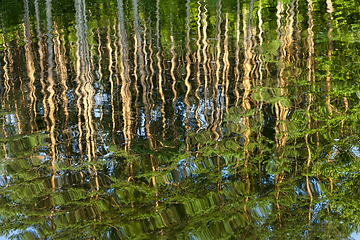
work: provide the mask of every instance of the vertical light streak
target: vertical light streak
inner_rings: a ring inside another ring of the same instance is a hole
[[[314,67],[314,40],[313,42],[314,34],[313,29],[314,25],[313,20],[313,11],[312,0],[308,0],[308,25],[309,25],[308,30],[308,36],[307,40],[308,44],[308,59],[307,63],[308,73],[308,80],[309,82],[314,81],[315,77],[312,73],[313,73]]]
[[[54,35],[55,33],[54,42],[55,55],[56,69],[58,74],[60,78],[60,85],[62,89],[61,95],[61,100],[64,111],[65,119],[65,124],[64,126],[66,127],[68,120],[69,116],[68,105],[68,99],[66,94],[68,89],[67,82],[67,69],[66,65],[65,52],[63,53],[61,48],[60,33],[59,33],[57,24],[54,21]]]
[[[160,0],[157,0],[156,5],[156,25],[157,45],[157,51],[156,58],[157,56],[158,76],[158,84],[159,92],[162,102],[160,111],[161,111],[162,116],[163,130],[164,135],[165,133],[166,120],[165,113],[165,97],[163,91],[163,82],[162,71],[161,62],[162,60],[160,56],[161,49],[160,44],[160,11]]]
[[[161,50],[160,45],[160,11],[159,13],[160,7],[160,0],[156,0],[156,25],[157,45],[157,54],[156,54],[158,69],[158,84],[159,92],[162,102],[160,111],[161,111],[163,127],[162,125],[163,131],[164,132],[165,128],[165,120],[166,122],[165,115],[164,107],[165,103],[165,97],[163,92],[163,88],[162,83],[163,85],[162,72],[161,61],[160,54]],[[155,201],[156,212],[160,214],[158,209],[159,205],[158,194],[157,185],[155,175],[152,179],[153,184],[156,189],[155,193],[156,203]],[[153,155],[151,155],[151,162],[152,170],[155,172],[157,170],[155,164],[153,160]]]
[[[277,78],[277,86],[278,88],[282,86],[283,86],[283,79],[281,76],[283,75],[284,69],[284,63],[285,47],[286,46],[285,41],[285,34],[283,28],[283,23],[282,25],[283,20],[282,15],[284,11],[283,3],[279,1],[278,0],[277,7],[277,14],[276,12],[277,20],[277,28],[276,30],[277,34],[277,38],[280,42],[279,53],[279,58],[280,64],[278,76],[279,74],[280,76],[281,77]],[[281,94],[283,93],[282,91]]]
[[[87,80],[85,76],[86,72],[86,60],[84,56],[86,53],[87,48],[86,41],[86,30],[84,29],[86,20],[84,10],[85,12],[85,2],[82,0],[75,0],[76,20],[76,25],[77,33],[76,31],[77,39],[77,50],[76,50],[78,54],[77,58],[79,66],[78,67],[79,72],[77,72],[77,76],[79,76],[79,80],[83,110],[85,133],[85,155],[81,154],[83,158],[88,154],[88,161],[91,161],[91,156],[89,151],[89,140],[88,136],[89,132],[88,124],[89,124],[87,116],[88,108],[89,106],[87,101],[88,95],[86,90]],[[88,169],[91,175],[90,165],[88,166]],[[82,140],[80,137],[79,142]]]
[[[52,23],[53,25],[52,18],[52,0],[46,0],[46,8],[47,30],[46,34],[47,38],[46,44],[47,42],[48,57],[47,62],[48,66],[47,75],[48,73],[47,79],[48,85],[47,90],[49,94],[47,100],[49,108],[49,117],[50,121],[47,127],[49,132],[50,138],[50,149],[51,171],[51,181],[52,191],[55,192],[56,184],[55,186],[56,168],[56,147],[55,149],[56,144],[55,133],[54,135],[55,127],[55,119],[54,115],[55,109],[54,99],[55,92],[53,88],[55,84],[54,77],[54,59],[53,61],[54,54],[53,43],[53,39],[52,30],[53,32]],[[54,231],[56,227],[53,219],[54,217],[53,215],[55,211],[55,206],[53,204],[50,217],[52,225]]]
[[[289,3],[287,6],[287,10],[286,27],[286,42],[287,46],[286,51],[286,60],[288,63],[292,62],[293,54],[293,42],[294,26],[293,28],[294,23],[295,11],[294,13],[295,3],[296,2],[292,1],[289,7]]]
[[[258,73],[257,68],[258,70],[257,58],[258,56],[256,51],[255,50],[257,47],[256,29],[256,25],[253,24],[254,12],[254,3],[250,2],[249,9],[249,22],[248,31],[249,31],[248,35],[252,37],[248,38],[251,44],[250,52],[251,50],[251,63],[253,67],[252,68],[250,72],[250,77],[252,85],[253,86],[257,86],[258,84]],[[257,106],[254,107],[257,108]]]
[[[92,85],[92,64],[90,59],[87,29],[86,6],[85,0],[75,0],[75,10],[76,14],[75,18],[77,39],[76,44],[77,66],[77,74],[78,84],[80,85],[81,97],[83,107],[83,112],[85,132],[86,156],[89,163],[96,160],[96,146],[94,138],[95,132],[93,124],[93,118],[92,114],[94,105],[93,100],[95,93],[95,91]],[[88,163],[88,171],[90,174],[90,185],[93,192],[94,190],[93,184],[94,174],[95,176],[96,191],[99,189],[96,165],[92,166]],[[96,221],[96,214],[93,212],[94,221]],[[79,137],[79,150],[80,146],[81,137]],[[81,105],[80,100],[77,104]],[[81,117],[80,113],[77,117]],[[82,129],[81,125],[78,129]],[[83,177],[82,172],[80,172],[82,177]]]
[[[235,101],[235,107],[239,106],[238,105],[238,102],[240,98],[240,94],[238,88],[240,77],[239,65],[240,61],[239,57],[240,53],[240,0],[237,0],[237,11],[236,30],[236,42],[235,61],[235,67],[234,71],[235,77],[235,83],[234,90],[236,98]]]
[[[308,18],[308,40],[307,38],[308,44],[308,60],[307,64],[308,72],[308,78],[309,84],[314,81],[313,70],[313,62],[314,55],[313,57],[314,49],[314,43],[313,39],[314,35],[313,29],[314,25],[313,20],[313,11],[312,0],[308,0],[308,14],[307,12]],[[306,184],[308,193],[310,197],[309,212],[309,228],[311,224],[311,214],[312,204],[313,198],[310,186],[309,177],[310,176],[306,175]],[[307,161],[306,164],[307,172],[309,171],[312,155],[311,150],[309,144],[309,135],[307,132],[305,136],[305,141],[308,153]],[[308,124],[307,126],[310,130],[311,126],[311,121],[310,110],[313,98],[311,93],[308,93],[308,101],[307,112]]]
[[[151,23],[151,19],[149,16],[149,46],[148,46],[150,53],[149,57],[150,61],[150,68],[151,74],[149,74],[149,79],[148,77],[150,88],[149,92],[150,92],[149,96],[150,108],[150,118],[148,119],[146,119],[146,123],[145,123],[147,135],[148,138],[151,146],[151,149],[154,149],[154,145],[153,138],[151,134],[150,127],[150,122],[153,118],[153,113],[154,101],[152,97],[153,92],[154,90],[153,77],[155,73],[154,66],[153,68],[154,63],[153,58],[153,53],[152,38],[153,40],[152,33]]]
[[[289,41],[291,44],[291,40],[288,41],[287,34],[292,34],[288,32],[290,27],[289,24],[289,14],[288,9],[286,12],[286,24],[284,28],[284,20],[282,16],[284,12],[284,6],[282,2],[278,2],[277,9],[277,38],[280,40],[279,55],[278,61],[280,62],[278,71],[277,86],[279,90],[281,96],[286,96],[285,89],[286,84],[284,78],[285,65],[285,61],[287,54],[287,48]],[[280,101],[275,104],[275,108],[276,116],[277,120],[275,128],[276,136],[276,160],[280,162],[282,159],[282,153],[286,143],[287,137],[288,136],[285,122],[289,109],[285,106],[284,107],[281,101]],[[279,174],[275,176],[276,186],[278,188],[284,178],[284,174]],[[281,227],[281,214],[279,213],[279,217],[280,225]],[[277,201],[279,197],[279,192],[276,196]],[[279,209],[279,205],[277,202],[277,206]],[[287,4],[287,9],[290,7]],[[277,163],[278,168],[280,163]]]
[[[204,93],[204,112],[206,124],[206,128],[209,125],[208,120],[207,110],[208,102],[207,95],[208,97],[208,74],[209,76],[208,69],[208,56],[207,50],[208,46],[207,33],[207,25],[208,27],[207,18],[207,10],[206,5],[205,3],[203,14],[202,12],[203,32],[203,41],[202,39],[203,47],[202,51],[203,57],[203,63],[202,63],[204,71],[204,85],[203,89]]]
[[[213,106],[214,110],[213,111],[215,116],[214,119],[212,129],[213,134],[214,133],[215,137],[214,141],[216,141],[220,138],[220,134],[217,132],[218,128],[221,134],[221,129],[219,123],[219,117],[220,113],[219,108],[221,108],[221,100],[219,96],[219,90],[220,70],[221,66],[220,62],[221,54],[221,22],[222,24],[221,11],[222,5],[220,0],[218,3],[217,13],[216,17],[217,21],[216,26],[217,24],[216,33],[216,43],[215,50],[216,54],[215,63],[215,80],[213,88],[213,94],[212,98]]]
[[[94,44],[95,40],[95,32],[94,34],[95,29],[91,27],[91,32],[90,37],[91,41],[90,44],[90,48],[88,52],[88,54],[86,54],[88,63],[88,72],[87,70],[88,85],[87,89],[89,98],[88,97],[89,106],[88,110],[88,114],[90,133],[90,141],[91,145],[89,151],[91,151],[92,159],[97,162],[97,155],[96,136],[96,132],[97,134],[94,124],[93,113],[95,109],[94,108],[95,104],[94,100],[96,93],[96,91],[93,86],[93,85],[95,77],[94,75],[95,69],[93,58],[94,60],[95,46]],[[97,168],[95,163],[92,167],[93,169],[95,181],[96,190],[97,192],[100,188]],[[96,221],[96,215],[94,211],[92,205],[91,208],[93,212],[94,217],[94,221]]]
[[[247,29],[246,18],[247,14],[247,10],[243,8],[243,19],[244,45],[244,53],[245,57],[243,65],[244,71],[243,84],[244,92],[242,98],[242,106],[244,110],[248,110],[251,108],[248,97],[249,97],[251,89],[250,78],[250,74],[252,67],[251,63],[252,55],[251,50],[252,46],[251,41],[251,30]],[[250,15],[249,17],[249,24],[250,22]],[[249,15],[251,14],[250,12]]]
[[[263,104],[262,88],[263,84],[262,82],[263,76],[262,72],[263,62],[261,52],[261,48],[263,43],[262,32],[263,34],[262,24],[263,24],[261,12],[262,8],[262,5],[261,0],[260,0],[259,5],[258,15],[259,23],[258,28],[259,26],[259,38],[260,52],[258,56],[258,62],[259,68],[258,66],[259,81],[260,89],[258,90],[259,92],[260,97],[261,101],[259,108],[259,111],[261,115],[261,112]]]
[[[75,20],[77,32],[76,31],[77,39],[76,45],[77,59],[77,76],[80,80],[81,100],[82,100],[84,121],[85,133],[86,154],[88,163],[96,160],[96,149],[94,137],[95,131],[93,124],[93,119],[92,115],[93,109],[93,100],[95,91],[92,85],[91,63],[89,53],[88,37],[87,32],[86,5],[85,0],[76,0],[75,3],[76,18]],[[100,189],[97,182],[97,170],[95,164],[93,168],[89,163],[88,170],[91,176],[90,183],[91,188],[93,189],[93,183],[92,181],[94,174],[95,176],[96,189]],[[79,138],[80,143],[81,138]],[[96,219],[94,215],[95,221]]]
[[[283,3],[278,2],[277,9],[277,29],[278,39],[280,40],[279,55],[279,68],[278,73],[277,86],[280,91],[280,96],[285,96],[285,88],[286,84],[284,78],[284,73],[286,65],[285,66],[285,61],[287,53],[286,49],[288,49],[288,45],[293,41],[288,38],[292,39],[292,27],[288,25],[294,23],[290,20],[287,12],[286,21],[287,23],[285,27],[286,31],[283,31],[283,20],[282,15],[284,11]],[[286,132],[286,126],[285,122],[289,109],[286,107],[280,101],[275,104],[275,109],[277,120],[275,128],[276,136],[277,152],[280,157],[283,147],[285,146],[288,134]],[[288,36],[289,33],[291,36]]]
[[[142,86],[144,91],[144,85],[145,87],[145,91],[146,91],[145,80],[144,59],[143,53],[142,50],[142,41],[140,33],[141,31],[140,20],[137,0],[132,0],[133,10],[134,22],[134,26],[135,34],[134,38],[136,45],[135,49],[136,53],[134,53],[135,59],[135,70],[134,68],[135,80],[136,98],[135,102],[136,112],[137,110],[136,116],[140,116],[140,109],[138,106],[138,97],[139,93],[138,86],[138,82],[137,69],[139,66],[140,83]],[[146,96],[147,92],[144,92],[143,91],[143,98],[144,104],[146,103],[147,105]]]
[[[252,51],[252,25],[254,6],[254,0],[251,0],[249,5],[248,28],[246,28],[246,18],[247,12],[245,8],[243,10],[243,21],[244,43],[244,51],[245,57],[243,66],[244,70],[243,84],[244,90],[242,101],[242,106],[245,112],[251,109],[251,106],[249,102],[249,97],[251,90],[250,75],[252,68],[251,62],[253,58]],[[245,160],[244,166],[246,170],[245,183],[246,181],[246,190],[249,195],[250,189],[250,182],[248,170],[248,164],[249,154],[248,145],[250,141],[250,135],[251,133],[249,121],[249,117],[242,117],[242,123],[244,130],[243,134],[244,144],[243,142],[244,148],[244,162]],[[247,215],[247,208],[248,207],[244,206],[244,210]],[[248,200],[248,196],[245,199],[246,203]]]
[[[7,67],[8,64],[7,59],[7,53],[6,55],[7,46],[5,43],[5,35],[4,37],[5,30],[4,26],[3,21],[2,22],[2,37],[5,54],[4,55],[4,63],[5,61],[4,70],[4,79],[5,91],[3,94],[2,109],[5,110],[6,106],[6,104],[5,97],[7,101],[8,99],[8,92],[10,91],[9,78]],[[8,186],[7,171],[5,166],[8,158],[6,145],[4,141],[3,145],[4,153],[4,170],[3,168],[5,183],[5,188],[9,187]],[[4,139],[6,139],[8,136],[5,123],[6,121],[6,116],[4,113],[3,118],[2,130]],[[2,15],[0,15],[1,19],[2,20]]]
[[[327,3],[328,23],[329,30],[328,31],[328,59],[330,62],[331,58],[333,49],[332,42],[332,37],[331,33],[333,30],[332,21],[333,19],[332,14],[334,11],[331,0],[327,0],[326,3]],[[331,93],[330,95],[331,89],[331,73],[330,69],[331,65],[329,64],[327,67],[326,72],[327,70],[326,83],[327,91],[326,106],[328,110],[330,117],[332,114],[333,107],[331,104]],[[330,182],[330,195],[332,195],[334,185],[333,184],[333,180],[330,176],[329,180]],[[329,155],[327,162],[331,162],[332,150],[330,151],[328,155]],[[328,215],[329,213],[329,204],[327,204]],[[329,233],[329,238],[331,238],[330,234]],[[332,171],[330,169],[330,175]],[[330,132],[330,127],[329,130]]]
[[[103,76],[102,69],[102,64],[101,66],[102,58],[102,50],[100,30],[100,26],[99,28],[100,23],[98,22],[97,34],[98,38],[98,49],[97,47],[99,57],[98,62],[98,70],[99,78],[98,83],[100,87],[100,101],[101,99],[100,106],[100,123],[102,127],[103,130],[104,128],[102,123],[103,117],[103,108],[104,100],[103,102],[104,87],[102,83]]]
[[[5,61],[4,70],[4,80],[5,90],[1,97],[2,97],[1,106],[2,104],[2,109],[5,110],[6,106],[6,100],[8,100],[8,94],[10,90],[9,79],[9,77],[7,67],[8,63],[7,58],[7,47],[4,34],[5,34],[5,30],[2,15],[0,15],[1,16],[2,24],[2,37],[5,55],[4,53],[4,63]],[[5,165],[6,167],[6,162],[8,158],[6,145],[5,142],[1,145],[3,146],[4,154],[4,166],[3,170],[5,183],[5,190],[8,186],[7,171]],[[3,117],[3,121],[2,128],[3,137],[5,140],[8,136],[5,123],[6,121],[6,116],[4,113]]]
[[[216,68],[214,63],[215,61],[215,45],[209,43],[208,54],[209,59],[208,62],[207,66],[209,79],[208,84],[209,84],[208,95],[208,101],[209,111],[208,109],[209,114],[208,121],[208,125],[206,129],[208,129],[211,131],[212,128],[214,123],[214,117],[215,107],[213,103],[214,93],[213,87],[214,88],[215,68]],[[214,47],[212,51],[211,46],[213,46]]]
[[[135,33],[133,37],[134,41],[134,53],[133,55],[134,59],[133,64],[134,62],[133,76],[134,74],[134,87],[136,95],[135,96],[134,106],[135,110],[135,118],[139,117],[140,113],[139,102],[138,104],[139,94],[138,82],[139,78],[138,73],[138,68],[140,68],[141,64],[138,63],[139,57],[138,58],[139,50],[139,44],[136,31],[136,26],[134,26],[134,29]],[[137,131],[138,127],[139,121],[134,121],[134,130]],[[140,49],[140,55],[141,53],[141,47]]]
[[[189,100],[189,96],[191,89],[191,83],[190,85],[189,80],[191,73],[191,61],[190,57],[191,53],[190,44],[190,0],[187,0],[186,5],[186,15],[187,13],[186,22],[187,31],[186,38],[186,50],[187,48],[186,57],[186,78],[185,76],[186,93],[184,98],[184,102],[186,106],[186,115],[184,123],[186,129],[189,133],[191,130],[191,128],[189,124],[190,106]],[[187,150],[188,152],[190,147],[187,143]]]
[[[5,100],[9,101],[9,94],[8,96],[11,87],[9,83],[9,79],[10,80],[8,67],[9,63],[8,58],[8,44],[6,44],[5,33],[5,29],[3,21],[2,22],[2,36],[4,51],[5,52],[4,57],[4,62],[5,64],[3,68],[4,70],[4,80],[5,90],[3,99],[2,108],[5,109],[6,102]]]
[[[37,97],[36,99],[35,91],[36,89],[34,84],[35,82],[35,75],[34,58],[32,52],[32,44],[31,35],[30,22],[29,15],[28,0],[25,0],[24,3],[25,12],[24,21],[24,28],[25,50],[25,56],[26,60],[27,74],[30,80],[28,84],[29,88],[30,106],[29,110],[30,116],[30,121],[31,131],[33,132],[35,129],[36,121],[34,120],[36,117],[36,103]]]
[[[109,72],[110,92],[110,99],[111,109],[112,129],[112,140],[114,144],[114,136],[116,124],[115,117],[114,95],[114,90],[113,71],[113,61],[111,44],[110,31],[110,23],[107,27],[107,37],[106,35],[107,42],[106,47],[108,51],[108,68]]]
[[[298,71],[299,61],[300,59],[298,55],[300,54],[301,49],[300,44],[301,38],[300,33],[301,31],[299,25],[299,11],[298,7],[299,5],[298,0],[296,0],[296,4],[295,11],[296,9],[295,20],[295,39],[296,37],[295,46],[295,61],[296,73],[295,71],[296,75]]]
[[[225,109],[226,113],[228,113],[229,99],[228,95],[229,85],[229,72],[230,68],[229,57],[229,41],[228,30],[229,32],[228,25],[228,13],[226,13],[225,18],[225,24],[224,43],[224,55],[223,59],[224,63],[223,76],[223,87],[222,92],[224,92]],[[225,91],[224,89],[225,87]]]
[[[286,20],[287,24],[284,32],[284,20],[282,16],[284,12],[284,6],[282,2],[278,1],[277,6],[277,14],[276,12],[277,20],[277,38],[280,42],[279,53],[278,57],[279,67],[277,75],[277,87],[279,90],[281,96],[285,96],[285,82],[284,78],[285,64],[286,50],[288,41],[287,37],[289,25],[289,19],[287,10],[286,12]],[[282,156],[283,149],[286,143],[287,137],[286,126],[285,122],[288,111],[288,108],[284,106],[280,100],[275,105],[276,120],[275,133],[276,149],[275,158],[278,168],[279,166],[279,162],[283,161]],[[279,211],[280,207],[278,200],[280,195],[279,192],[280,191],[279,186],[284,178],[284,174],[277,174],[275,177],[275,182],[276,188],[278,192],[275,196],[277,203],[277,207]],[[281,227],[281,215],[280,210],[278,214],[279,221]]]
[[[123,7],[123,0],[118,0],[118,15],[119,19],[118,30],[119,37],[120,55],[120,75],[122,80],[121,89],[121,93],[123,104],[123,108],[122,106],[123,111],[124,127],[125,149],[127,152],[130,148],[131,142],[131,93],[129,89],[130,80],[129,73],[128,56],[126,39],[125,32],[124,18]]]
[[[48,130],[50,134],[51,147],[50,152],[51,156],[51,162],[52,176],[51,178],[52,190],[55,191],[55,182],[56,168],[55,163],[56,157],[56,153],[55,149],[56,141],[54,132],[55,128],[55,119],[54,115],[55,109],[54,99],[55,92],[53,88],[55,84],[54,77],[54,66],[55,66],[53,58],[54,56],[53,37],[52,30],[53,32],[52,23],[52,0],[46,0],[46,6],[47,28],[47,34],[46,32],[47,39],[48,61],[47,59],[48,68],[47,72],[48,76],[47,77],[48,85],[47,90],[49,94],[47,100],[49,108],[49,113],[50,125],[48,126]]]
[[[251,41],[252,16],[251,7],[250,3],[249,10],[248,24],[246,24],[247,15],[247,11],[244,7],[243,12],[243,31],[244,35],[243,39],[244,49],[244,57],[245,57],[243,65],[244,71],[243,81],[242,83],[244,90],[242,98],[242,107],[244,112],[251,108],[249,101],[249,97],[251,89],[250,78],[250,73],[252,68],[251,63],[252,56],[251,49],[252,46]],[[249,123],[249,117],[242,117],[242,123],[244,130],[243,136],[244,140],[244,151],[245,167],[247,168],[248,155],[249,155],[247,148],[249,141],[250,130]],[[248,182],[248,173],[246,179]]]
[[[262,110],[263,106],[263,94],[262,96],[263,87],[262,89],[263,84],[262,79],[263,81],[262,67],[263,69],[262,50],[263,41],[262,32],[263,34],[262,23],[263,25],[261,10],[262,12],[262,4],[261,0],[259,2],[259,8],[257,14],[258,14],[258,18],[259,24],[258,23],[259,32],[258,36],[260,48],[257,59],[258,65],[258,77],[259,81],[258,90],[260,98],[260,105],[257,106],[258,116],[258,122],[263,122],[263,114]],[[261,189],[263,185],[262,176],[262,161],[259,160],[258,164],[258,168],[259,180],[260,187]],[[262,131],[262,126],[264,125],[261,125],[258,131],[258,139],[260,139]],[[258,154],[262,154],[263,153],[263,149],[261,147]]]
[[[171,62],[171,67],[170,72],[172,80],[172,87],[173,95],[172,104],[174,113],[173,114],[173,118],[172,125],[174,129],[174,141],[176,138],[175,122],[176,118],[176,109],[175,104],[177,97],[176,85],[177,81],[174,73],[176,66],[176,58],[177,56],[175,50],[175,46],[173,34],[173,28],[171,25],[171,37],[170,35],[171,43],[171,47],[170,51],[172,55]]]
[[[143,36],[144,42],[143,40],[144,45],[142,51],[144,55],[144,64],[146,72],[144,72],[144,76],[141,76],[141,82],[143,89],[143,98],[145,121],[145,130],[151,146],[151,148],[153,147],[152,140],[150,132],[150,123],[149,125],[151,113],[149,112],[151,111],[150,106],[148,95],[152,93],[151,92],[147,79],[148,80],[150,74],[147,65],[148,67],[147,53],[146,49],[147,45],[146,37],[147,33],[147,24],[144,16],[143,22],[144,20],[144,32]],[[151,33],[149,37],[150,39],[151,42]],[[148,30],[151,31],[151,29]]]
[[[83,97],[80,91],[82,87],[82,83],[80,79],[81,77],[81,64],[82,66],[81,59],[81,55],[80,51],[81,45],[81,41],[79,33],[79,27],[81,28],[80,22],[81,15],[79,16],[80,7],[79,4],[80,4],[79,0],[75,2],[76,11],[77,9],[76,16],[76,25],[77,23],[76,30],[77,28],[76,35],[77,38],[76,43],[76,76],[75,81],[77,84],[75,91],[75,93],[77,97],[76,106],[77,104],[78,114],[78,123],[77,125],[79,134],[78,137],[78,143],[79,151],[81,158],[81,165],[82,163],[83,156],[82,139],[83,132],[82,127],[82,117],[81,119],[82,111],[82,106],[81,102]],[[80,170],[81,177],[83,177],[83,174]],[[81,182],[83,181],[82,179]]]
[[[331,59],[333,49],[332,44],[332,36],[331,34],[333,30],[332,21],[333,19],[332,14],[334,10],[333,5],[332,7],[332,2],[331,0],[327,0],[326,2],[327,4],[328,22],[328,29],[329,27],[328,34],[328,54],[327,54],[329,62]],[[331,73],[330,69],[331,65],[329,63],[326,67],[327,74],[326,79],[327,96],[326,101],[326,106],[328,111],[331,116],[332,114],[333,108],[334,108],[331,104],[331,94],[330,96],[331,88]]]
[[[197,47],[196,58],[195,60],[197,64],[196,75],[196,82],[195,97],[197,101],[197,106],[195,112],[195,118],[197,122],[197,126],[198,126],[197,132],[199,132],[201,128],[201,122],[199,119],[199,110],[201,106],[201,100],[199,96],[199,91],[201,84],[200,76],[201,70],[200,72],[201,55],[201,43],[200,45],[201,37],[201,5],[199,1],[198,2],[198,7],[197,24],[197,28],[198,38],[196,42]]]
[[[102,48],[101,42],[100,27],[100,21],[98,21],[97,35],[98,39],[98,47],[97,49],[99,58],[98,61],[98,72],[99,76],[98,83],[100,87],[100,118],[99,120],[101,128],[101,133],[100,135],[101,139],[101,143],[103,147],[105,145],[103,133],[104,131],[104,127],[102,122],[103,118],[103,108],[104,100],[103,102],[104,87],[102,83],[102,78],[103,78],[101,62],[102,62],[102,52],[101,48]],[[94,168],[96,176],[97,186],[99,185],[98,182],[98,173],[94,165]],[[100,213],[99,219],[101,222],[101,215]],[[98,191],[100,187],[97,187],[97,189]]]

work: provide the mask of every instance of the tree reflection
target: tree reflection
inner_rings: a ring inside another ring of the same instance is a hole
[[[349,18],[345,10],[352,10],[355,4],[329,0],[323,10],[318,2],[280,1],[236,1],[235,5],[227,1],[155,1],[129,0],[105,1],[79,0],[54,2],[50,0],[17,1],[24,10],[18,20],[2,7],[0,103],[1,145],[0,212],[1,232],[7,236],[22,239],[54,238],[75,239],[161,239],[184,238],[209,239],[258,239],[347,238],[359,227],[358,196],[359,142],[358,87],[356,83],[359,72],[358,40],[356,32],[341,24],[340,19]],[[358,15],[354,14],[351,28],[358,29]]]

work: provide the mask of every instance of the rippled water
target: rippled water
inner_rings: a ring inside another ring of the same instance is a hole
[[[357,1],[313,0],[256,1],[130,0],[18,0],[2,3],[0,10],[1,31],[0,48],[0,236],[20,239],[346,239],[356,232],[360,223],[360,143],[360,85],[360,7]]]

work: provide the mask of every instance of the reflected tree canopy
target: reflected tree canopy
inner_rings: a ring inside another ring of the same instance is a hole
[[[189,0],[85,0],[0,0],[1,37],[0,42],[0,230],[2,235],[15,239],[348,239],[360,226],[360,85],[360,8],[357,1],[327,0],[242,1],[238,0],[197,1]]]

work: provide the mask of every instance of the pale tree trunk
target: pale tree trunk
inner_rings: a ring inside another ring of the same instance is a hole
[[[129,66],[127,61],[128,57],[128,52],[126,40],[125,29],[125,24],[123,8],[123,0],[118,0],[118,15],[119,19],[118,28],[119,41],[120,51],[120,74],[122,82],[121,83],[121,93],[123,104],[122,108],[123,110],[124,132],[125,144],[125,150],[128,151],[130,150],[131,140],[132,136],[131,135],[131,124],[132,126],[131,118],[132,114],[131,113],[131,93],[129,89],[130,82],[129,71]]]
[[[308,71],[308,79],[310,86],[314,83],[310,83],[314,81],[314,77],[313,73],[314,69],[314,43],[313,39],[314,35],[313,28],[314,27],[313,20],[313,11],[312,0],[308,0],[308,21],[309,25],[308,30],[308,35],[308,61],[307,65]],[[309,212],[309,222],[308,226],[310,227],[311,223],[311,218],[312,206],[313,196],[311,190],[309,178],[308,174],[306,176],[306,184],[308,193],[310,197]],[[306,164],[306,168],[307,174],[309,171],[309,169],[311,161],[312,155],[309,143],[309,135],[307,132],[305,136],[305,141],[308,153],[308,156]],[[313,99],[313,97],[311,93],[309,93],[308,96],[307,117],[308,119],[308,129],[311,129],[311,121],[310,110]]]
[[[215,136],[215,140],[217,143],[217,141],[220,137],[221,129],[219,125],[220,121],[219,120],[220,110],[219,93],[220,70],[221,66],[220,62],[221,54],[221,26],[222,20],[221,16],[222,0],[218,1],[218,5],[216,17],[216,33],[215,40],[216,38],[215,53],[215,79],[213,83],[212,103],[213,105],[212,115],[214,116],[212,120],[212,124],[213,124],[211,129]]]
[[[35,119],[37,114],[36,111],[36,103],[37,99],[35,94],[36,88],[34,84],[35,82],[35,75],[34,58],[33,54],[31,34],[30,23],[29,15],[28,0],[25,0],[24,3],[25,10],[24,21],[24,28],[25,50],[25,55],[26,61],[27,73],[29,80],[28,86],[30,91],[29,90],[30,104],[29,110],[30,116],[30,120],[31,132],[32,132],[36,129],[35,124],[36,126],[36,122]]]
[[[50,149],[51,169],[52,173],[51,177],[51,181],[52,191],[55,192],[56,184],[55,186],[56,168],[56,145],[55,132],[54,134],[55,128],[55,123],[56,121],[54,116],[55,108],[54,97],[55,93],[54,88],[55,83],[54,70],[55,65],[54,62],[53,36],[52,34],[53,30],[52,27],[53,23],[52,18],[52,0],[46,0],[46,7],[47,29],[47,34],[46,32],[47,39],[46,44],[47,42],[48,57],[47,62],[48,68],[47,72],[48,74],[47,79],[48,85],[47,90],[49,94],[47,99],[47,103],[49,107],[49,111],[48,116],[50,121],[47,129],[50,135]],[[55,211],[54,199],[53,204],[50,216],[52,227],[55,232],[56,227],[54,222],[53,215]]]
[[[201,55],[201,43],[200,45],[201,37],[201,6],[200,2],[198,2],[198,6],[197,11],[198,9],[197,20],[197,33],[198,37],[196,42],[197,50],[195,55],[194,53],[194,62],[196,62],[196,68],[195,72],[196,76],[195,81],[196,81],[195,96],[197,104],[197,106],[195,110],[195,116],[196,122],[198,129],[196,130],[197,134],[200,131],[201,127],[201,123],[199,113],[201,105],[201,100],[199,96],[199,91],[201,84],[200,75],[201,73],[200,68],[201,60],[202,62]]]
[[[165,109],[165,96],[163,92],[163,83],[165,79],[163,79],[162,74],[163,72],[161,64],[162,64],[162,60],[160,56],[161,51],[160,40],[160,34],[161,36],[160,29],[160,0],[156,0],[156,25],[157,45],[157,51],[156,58],[157,56],[158,76],[158,82],[159,94],[162,101],[160,110],[162,117],[163,139],[165,139],[165,128],[166,124]]]
[[[172,56],[171,63],[171,67],[170,72],[172,80],[172,88],[173,94],[172,105],[174,113],[173,114],[172,124],[173,128],[174,136],[174,145],[177,138],[177,132],[175,127],[176,115],[177,117],[175,103],[177,99],[177,97],[176,84],[177,80],[175,76],[176,62],[176,58],[177,56],[175,50],[175,46],[173,34],[173,28],[171,25],[171,37],[170,35],[171,41],[171,51],[170,49]]]
[[[203,63],[202,61],[204,72],[204,112],[206,124],[206,129],[208,128],[209,124],[207,105],[208,105],[208,78],[209,72],[208,63],[209,65],[207,49],[208,49],[207,28],[208,24],[207,22],[207,18],[206,13],[207,15],[207,9],[205,4],[204,9],[205,10],[202,14],[203,30],[202,28],[203,36],[203,41],[202,39],[203,47],[202,51],[203,59]]]
[[[191,91],[191,85],[189,82],[190,77],[191,73],[191,61],[190,57],[191,53],[190,44],[190,0],[187,0],[186,5],[186,16],[187,14],[186,21],[187,32],[186,37],[186,50],[187,50],[185,58],[186,60],[186,78],[185,76],[186,93],[184,98],[184,102],[186,106],[186,115],[184,123],[185,125],[186,131],[189,132],[191,131],[191,128],[188,122],[189,122],[190,108],[189,95]],[[189,144],[190,144],[188,140],[187,140],[186,141],[186,146],[188,153],[190,148]],[[188,139],[188,135],[187,133],[186,138]]]

